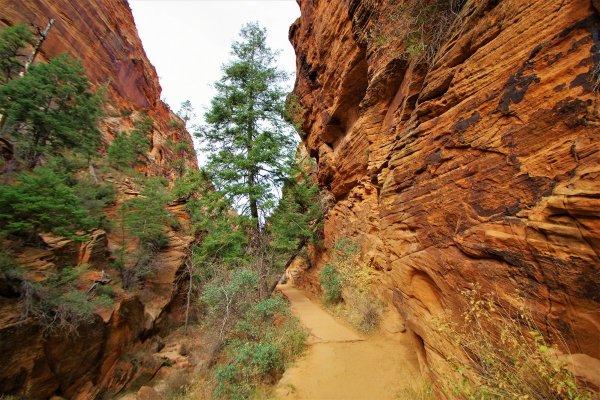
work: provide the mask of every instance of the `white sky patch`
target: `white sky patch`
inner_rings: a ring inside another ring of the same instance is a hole
[[[179,110],[181,102],[189,99],[196,110],[197,118],[195,122],[203,123],[203,115],[215,93],[212,84],[222,76],[221,66],[231,58],[230,51],[232,42],[238,40],[239,29],[247,22],[256,21],[267,30],[268,43],[273,50],[278,49],[282,51],[278,60],[279,67],[290,74],[289,89],[293,87],[295,68],[295,53],[287,38],[290,25],[300,16],[299,8],[295,0],[266,0],[260,1],[238,0],[129,0],[140,36],[149,59],[157,69],[162,89],[162,97],[174,111]],[[204,161],[200,155],[200,163]]]

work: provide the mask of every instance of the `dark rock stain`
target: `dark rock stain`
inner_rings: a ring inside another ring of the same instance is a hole
[[[310,84],[313,89],[317,86],[318,73],[316,69],[314,69],[310,62],[307,59],[306,55],[302,55],[301,60],[300,70],[303,75],[308,79]]]
[[[525,75],[525,71],[532,70],[536,63],[527,60],[517,72],[517,73],[510,76],[505,86],[504,92],[501,98],[498,106],[496,110],[501,112],[503,114],[508,114],[510,111],[510,105],[519,103],[523,100],[528,89],[531,84],[540,82],[540,78],[534,74]],[[539,50],[538,48],[532,52],[532,56],[536,55]]]
[[[475,111],[470,117],[466,119],[462,119],[453,125],[453,130],[456,132],[463,132],[471,126],[475,124],[481,120],[481,116],[479,112]]]
[[[593,78],[592,74],[588,73],[582,73],[584,74],[577,75],[573,81],[570,84],[569,88],[572,89],[577,87],[581,87],[585,90],[584,91],[589,93],[593,91]]]
[[[556,92],[559,92],[565,89],[566,88],[566,84],[561,84],[557,86],[552,89]]]
[[[587,126],[587,121],[588,107],[592,106],[593,103],[591,99],[585,100],[585,101],[578,98],[569,97],[560,101],[553,107],[553,112],[563,119],[566,125],[571,128],[576,128],[580,126]]]
[[[474,246],[474,250],[475,249],[492,258],[501,260],[513,266],[523,268],[531,268],[531,264],[527,262],[522,259],[522,254],[506,250],[502,250],[488,247],[480,246]]]
[[[428,165],[432,165],[440,163],[441,159],[442,161],[441,150],[440,152],[439,150],[434,153],[428,155],[425,160],[425,164]]]

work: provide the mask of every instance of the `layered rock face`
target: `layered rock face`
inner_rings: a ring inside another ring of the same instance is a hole
[[[324,247],[314,255],[313,268],[304,279],[313,288],[323,263],[336,240],[349,236],[360,240],[362,257],[382,297],[400,312],[414,338],[424,370],[442,367],[444,358],[455,351],[435,329],[435,319],[448,314],[458,321],[466,302],[460,292],[476,283],[483,293],[493,293],[499,305],[509,307],[524,299],[541,331],[549,338],[558,340],[588,372],[597,369],[600,358],[600,256],[600,98],[597,91],[600,60],[600,6],[591,0],[468,0],[447,33],[434,61],[428,64],[407,56],[406,43],[395,37],[394,7],[401,7],[403,1],[301,0],[301,18],[290,28],[290,38],[297,52],[297,77],[295,92],[303,109],[305,142],[311,154],[318,159],[320,184],[330,190],[337,202],[326,218]],[[582,372],[590,382],[600,385],[599,376]]]
[[[141,289],[127,292],[120,289],[117,270],[110,267],[112,252],[121,245],[118,232],[107,233],[100,229],[76,241],[44,235],[39,247],[17,247],[4,243],[2,247],[9,247],[28,278],[35,281],[44,280],[48,272],[55,272],[66,266],[80,267],[85,265],[87,269],[79,281],[80,289],[89,295],[94,285],[109,276],[116,291],[114,308],[98,311],[93,323],[81,326],[74,335],[44,334],[41,327],[32,319],[23,320],[18,296],[0,282],[0,351],[3,361],[0,371],[0,394],[15,394],[29,398],[48,398],[56,393],[66,398],[97,399],[104,393],[116,393],[136,381],[151,377],[162,364],[148,355],[157,349],[159,339],[154,335],[166,332],[173,319],[178,319],[178,278],[194,237],[189,236],[189,218],[182,203],[169,204],[169,212],[179,221],[180,227],[168,229],[168,245],[151,261],[152,274],[145,279]],[[0,26],[25,22],[44,27],[50,18],[57,20],[41,50],[38,61],[51,58],[64,52],[81,59],[92,82],[98,86],[107,84],[106,116],[101,123],[104,153],[115,134],[132,128],[134,120],[147,113],[154,121],[147,163],[137,171],[148,176],[162,176],[172,181],[178,174],[173,161],[190,169],[197,168],[194,152],[175,153],[166,144],[186,142],[193,149],[190,135],[171,121],[181,122],[160,99],[161,90],[156,72],[146,56],[137,32],[131,12],[126,0],[0,0]],[[117,202],[106,212],[112,220],[123,201],[139,195],[140,187],[125,175],[103,173],[103,180],[113,182],[117,190]]]
[[[161,91],[156,71],[146,55],[136,29],[132,13],[126,0],[93,1],[0,0],[1,15],[0,26],[17,24],[22,22],[44,28],[52,17],[56,21],[41,49],[37,60],[46,60],[64,52],[81,59],[91,82],[97,85],[108,85],[107,101],[105,105],[107,116],[103,122],[104,143],[108,145],[115,134],[131,128],[133,119],[141,112],[147,113],[154,121],[155,127],[151,140],[152,148],[148,151],[150,161],[147,173],[151,175],[162,175],[169,177],[174,174],[168,161],[173,161],[164,145],[167,140],[192,144],[189,135],[169,126],[169,122],[176,117],[160,99]],[[195,156],[189,153],[185,160],[188,167],[197,167]]]

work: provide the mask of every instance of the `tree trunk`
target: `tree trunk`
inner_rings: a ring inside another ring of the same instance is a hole
[[[39,37],[38,41],[34,47],[34,50],[30,56],[26,61],[24,70],[20,75],[23,76],[28,73],[29,68],[34,61],[48,35],[50,30],[55,22],[55,19],[50,19],[46,27],[43,31],[38,28],[38,37]]]
[[[255,225],[257,235],[260,234],[260,224],[258,210],[258,204],[252,193],[254,189],[255,185],[255,174],[252,170],[248,172],[248,179],[249,191],[251,192],[249,200],[250,204],[251,217],[255,220],[256,226]]]

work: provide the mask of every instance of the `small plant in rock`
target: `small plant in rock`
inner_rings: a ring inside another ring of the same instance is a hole
[[[168,122],[168,126],[171,130],[172,129],[180,130],[184,128],[184,124],[180,121],[175,119],[172,119]]]
[[[399,3],[391,2],[381,10],[377,10],[378,5],[372,2],[367,6],[378,14],[374,24],[363,34],[367,43],[375,50],[393,41],[400,41],[399,45],[403,47],[403,52],[398,57],[432,64],[439,50],[446,39],[449,29],[459,16],[462,8],[466,2],[465,0],[435,0],[424,3],[416,0],[409,0]]]
[[[134,122],[134,129],[130,133],[123,132],[116,135],[107,151],[108,160],[112,163],[113,166],[121,170],[125,170],[133,168],[146,162],[147,158],[148,149],[150,145],[149,136],[153,128],[153,121],[150,117],[146,116]]]
[[[100,295],[92,300],[88,298],[87,294],[77,289],[76,285],[82,270],[66,267],[59,272],[52,274],[44,282],[33,282],[23,279],[21,283],[21,299],[24,309],[24,317],[32,317],[41,324],[44,334],[75,334],[81,325],[92,323],[94,319],[94,311],[98,308],[104,308],[112,306],[112,300],[108,296]]]
[[[326,303],[331,304],[339,303],[342,299],[342,284],[341,277],[339,273],[333,264],[327,264],[321,272],[320,277],[320,281],[321,287],[323,291],[324,299]]]
[[[441,386],[446,396],[474,399],[592,400],[591,393],[584,387],[579,386],[562,357],[557,345],[549,343],[536,325],[531,315],[524,305],[513,308],[503,307],[493,295],[482,294],[479,286],[475,285],[462,292],[468,306],[463,313],[463,324],[460,329],[454,324],[442,321],[438,325],[438,331],[451,340],[454,347],[462,350],[463,357],[448,357],[447,361],[453,366],[456,372],[455,379],[442,380]]]

